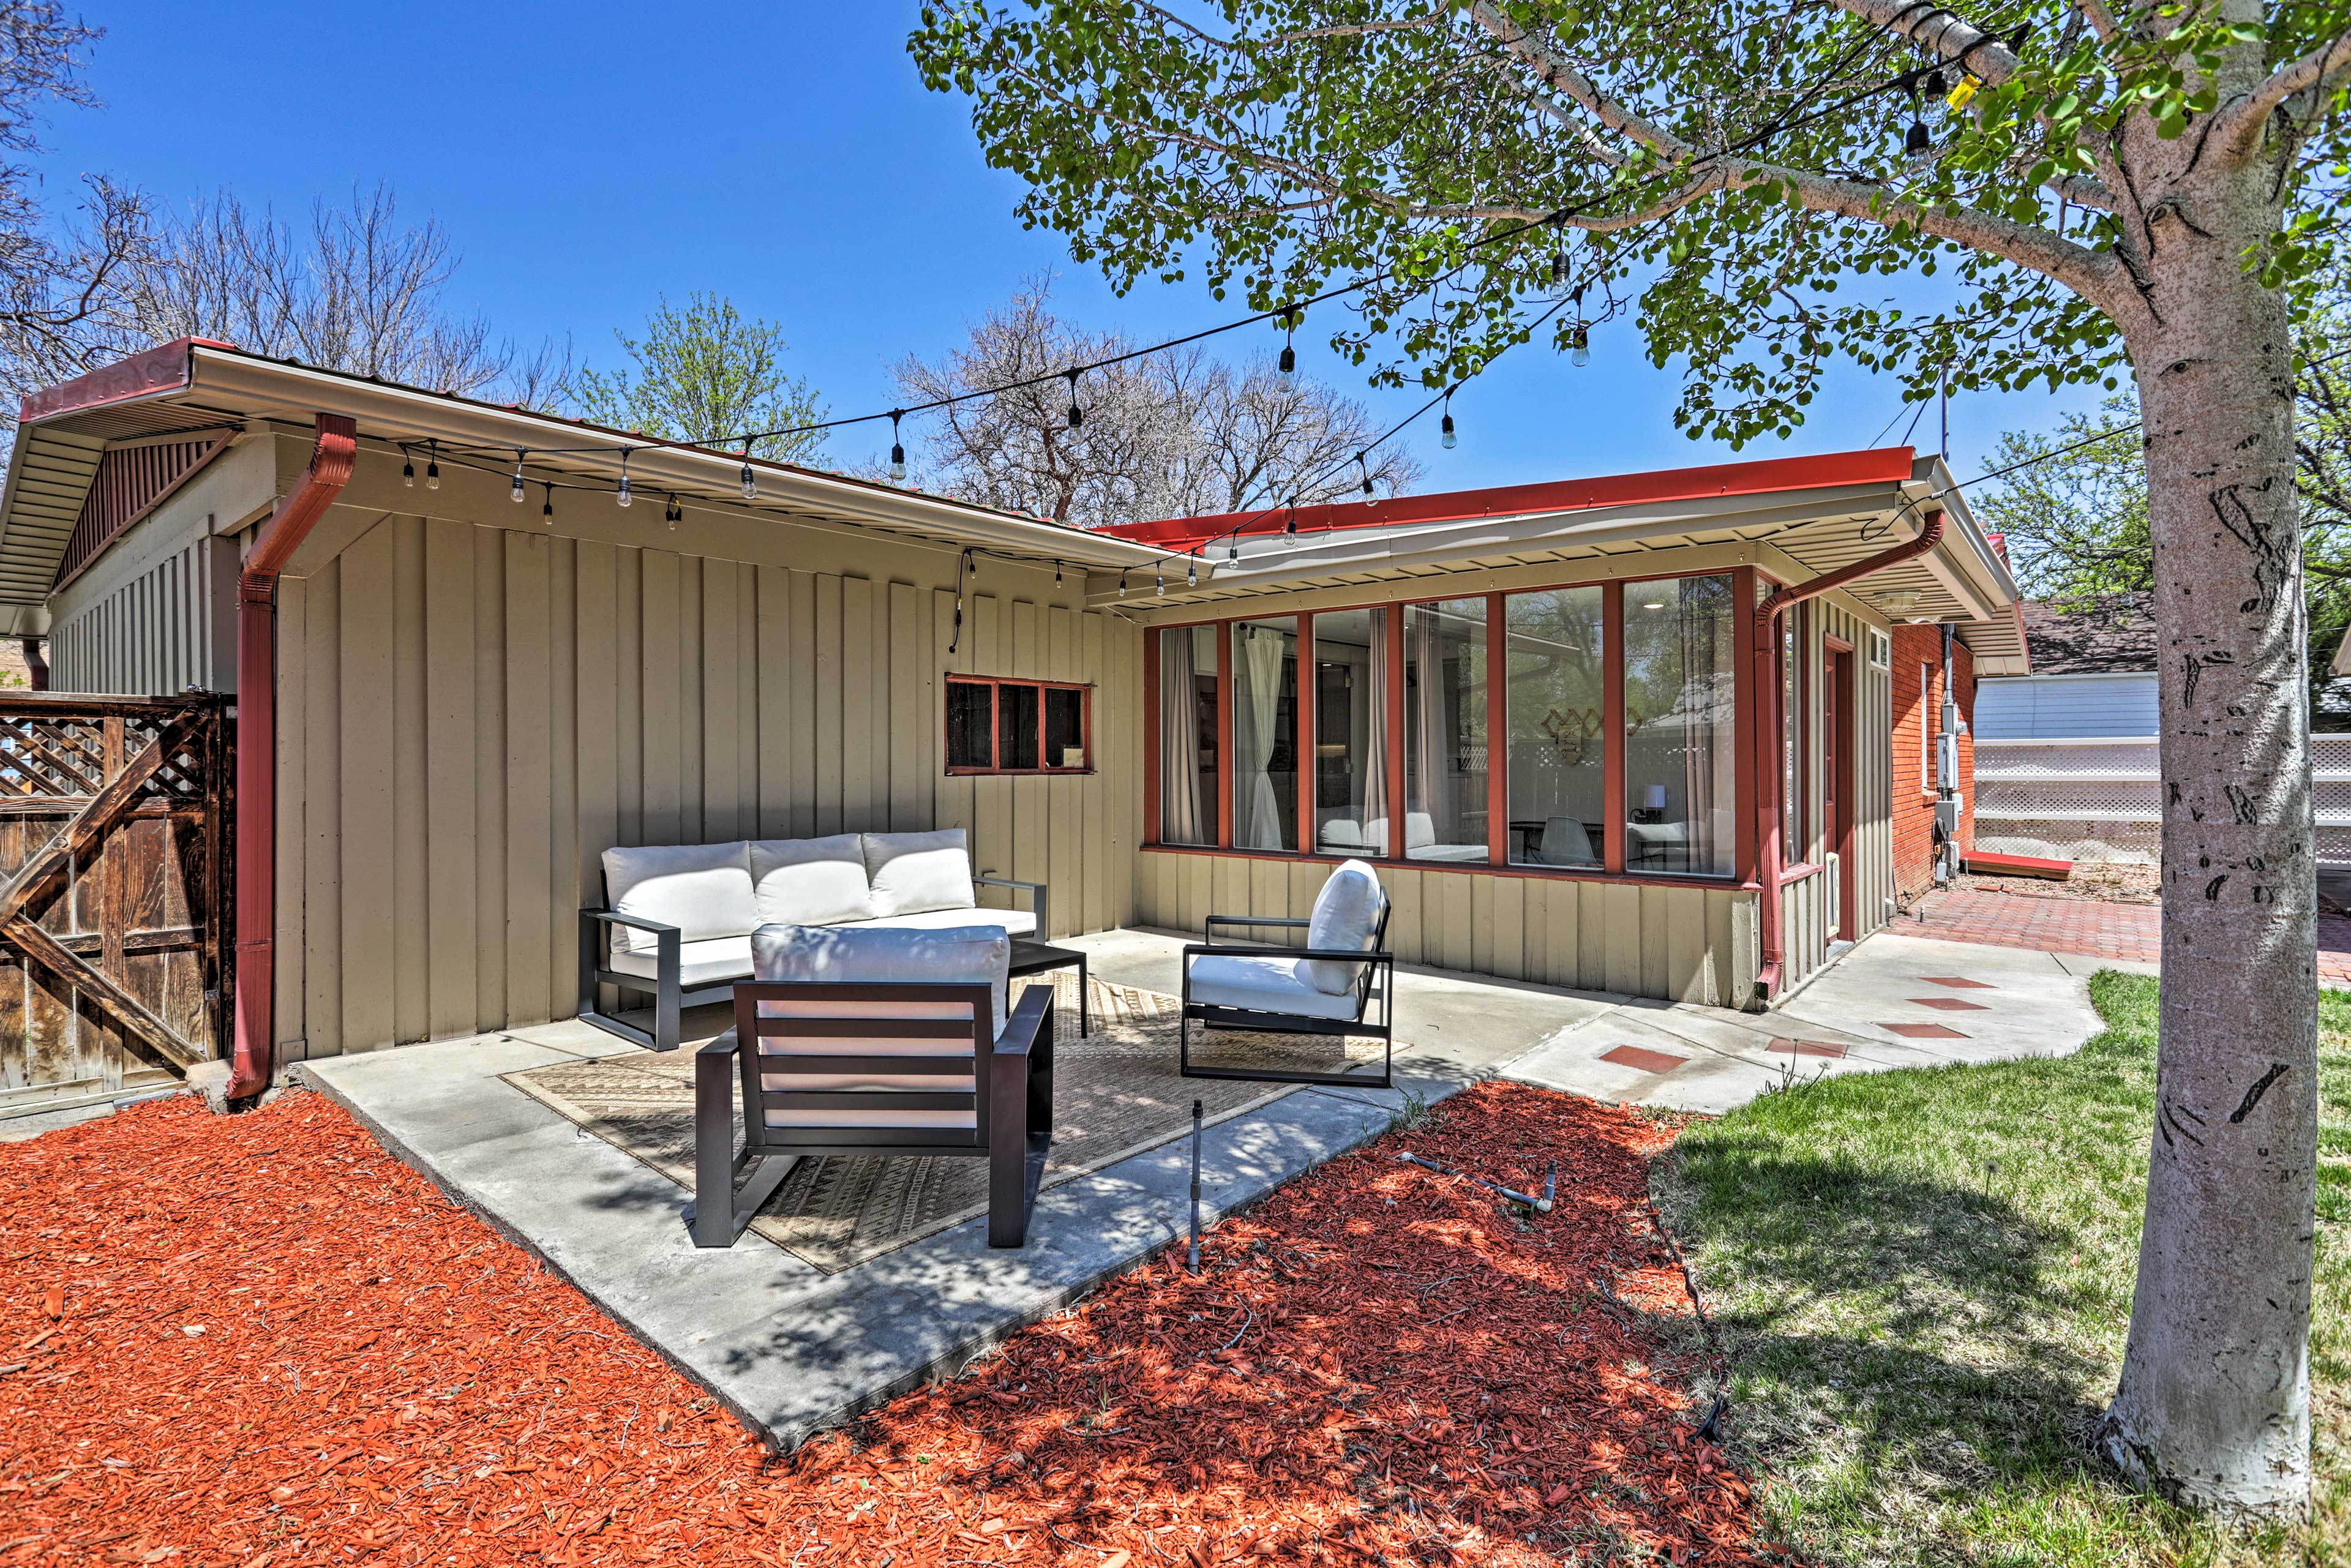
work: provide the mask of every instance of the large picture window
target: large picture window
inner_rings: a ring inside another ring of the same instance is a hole
[[[956,774],[1025,773],[1081,773],[1091,769],[1091,687],[1077,685],[951,675],[946,677],[946,772]]]
[[[1317,849],[1327,853],[1384,857],[1389,853],[1388,756],[1387,609],[1377,608],[1318,614],[1311,621],[1313,683],[1313,816]]]
[[[1515,864],[1596,869],[1602,866],[1606,817],[1606,671],[1604,644],[1606,589],[1593,586],[1510,594],[1505,600],[1508,713],[1509,860]]]
[[[1180,845],[1215,845],[1218,838],[1217,673],[1217,627],[1196,626],[1160,632],[1158,717],[1160,758],[1160,838],[1163,842]]]
[[[1404,622],[1405,809],[1403,855],[1409,860],[1463,862],[1488,861],[1487,796],[1488,601],[1479,597],[1405,606]]]
[[[1736,635],[1731,577],[1717,575],[1651,581],[1628,587],[1624,615],[1625,862],[1627,870],[1677,874],[1729,874],[1733,869],[1736,740],[1734,713]]]

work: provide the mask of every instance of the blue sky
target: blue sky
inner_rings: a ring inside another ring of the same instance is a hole
[[[1146,285],[1123,300],[1070,261],[1055,235],[1019,227],[1017,180],[983,163],[961,99],[923,91],[903,47],[914,4],[684,7],[584,4],[415,4],[364,15],[328,6],[291,24],[282,8],[226,0],[193,7],[92,1],[85,18],[106,28],[90,76],[104,107],[57,117],[40,165],[61,193],[81,170],[105,171],[178,203],[218,185],[298,216],[314,196],[388,180],[409,212],[437,214],[464,256],[452,301],[523,340],[567,332],[590,363],[612,361],[611,328],[636,324],[659,294],[710,288],[787,326],[797,362],[837,414],[888,406],[887,365],[907,352],[936,354],[1028,275],[1055,267],[1065,312],[1147,342],[1230,318],[1200,284]],[[1518,349],[1456,398],[1461,444],[1441,452],[1432,421],[1410,434],[1430,491],[1725,460],[1728,448],[1688,441],[1670,423],[1679,376],[1649,367],[1627,323],[1595,335],[1593,365],[1579,371],[1541,345]],[[1846,368],[1791,442],[1749,446],[1752,457],[1865,445],[1895,411],[1893,388]],[[2002,428],[2044,424],[2094,399],[2071,393],[1958,399],[1951,410],[1953,466],[1971,476]],[[1357,371],[1301,336],[1301,366],[1366,399],[1383,427],[1426,394],[1369,392]],[[835,461],[873,460],[887,439],[877,431],[836,438]],[[1917,444],[1935,444],[1931,408]]]

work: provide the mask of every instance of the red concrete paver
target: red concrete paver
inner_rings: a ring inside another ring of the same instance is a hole
[[[1940,1024],[1897,1022],[1884,1022],[1877,1026],[1897,1035],[1913,1039],[1965,1039],[1969,1037],[1961,1032]]]
[[[1792,1055],[1799,1054],[1840,1059],[1846,1055],[1846,1047],[1841,1043],[1781,1038],[1772,1040],[1768,1048],[1771,1052]]]
[[[1652,1073],[1669,1072],[1687,1061],[1687,1058],[1630,1045],[1623,1045],[1603,1053],[1600,1060]]]
[[[2129,962],[2156,963],[2160,959],[2160,906],[2087,898],[2057,891],[2043,893],[1998,892],[1955,888],[1930,893],[1916,905],[1917,920],[1899,922],[1893,929],[1902,935],[2044,951]],[[2351,918],[2322,914],[2317,919],[2317,978],[2322,985],[2351,988]]]
[[[1944,1011],[1972,1010],[1988,1010],[1985,1005],[1953,998],[1931,997],[1909,998],[1909,1004]]]
[[[1969,978],[1953,977],[1924,977],[1925,983],[1954,988],[1998,988],[1990,983]]]

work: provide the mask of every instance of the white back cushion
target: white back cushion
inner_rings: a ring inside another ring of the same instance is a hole
[[[1334,818],[1323,823],[1321,831],[1321,841],[1325,846],[1351,848],[1361,847],[1365,843],[1364,829],[1354,820],[1348,818]]]
[[[605,850],[602,858],[608,896],[614,912],[677,927],[684,943],[748,935],[757,924],[747,841],[706,845],[620,847]],[[658,941],[653,933],[615,926],[615,951],[654,952]]]
[[[975,907],[976,904],[965,831],[959,828],[920,832],[863,834],[863,850],[872,915],[879,917],[943,909]]]
[[[941,929],[769,925],[760,926],[752,936],[754,976],[758,981],[814,981],[883,984],[919,982],[987,983],[991,988],[994,1038],[1002,1035],[1006,1023],[1010,938],[999,928],[984,926]],[[911,999],[907,1016],[929,1016],[923,1010],[941,1005],[918,997]]]
[[[1379,918],[1384,904],[1384,894],[1371,866],[1361,860],[1347,860],[1332,873],[1312,906],[1308,931],[1308,946],[1327,950],[1371,950]],[[1321,991],[1335,995],[1345,993],[1355,985],[1364,966],[1333,960],[1306,960],[1300,963],[1306,978]]]
[[[848,833],[805,840],[754,841],[749,843],[749,865],[755,891],[757,924],[831,925],[872,917],[862,834]]]
[[[1405,847],[1407,851],[1430,847],[1436,843],[1436,838],[1431,813],[1420,811],[1408,811],[1406,815]]]

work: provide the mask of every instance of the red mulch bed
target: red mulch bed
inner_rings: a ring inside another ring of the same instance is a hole
[[[391,1157],[329,1102],[303,1093],[231,1120],[175,1100],[0,1149],[0,1563],[219,1563],[746,1562],[894,1568],[996,1562],[1113,1567],[1246,1562],[1554,1563],[1621,1558],[1710,1564],[1752,1561],[1746,1485],[1694,1431],[1678,1366],[1662,1364],[1640,1316],[1688,1312],[1680,1275],[1646,1218],[1644,1166],[1673,1133],[1624,1111],[1528,1087],[1482,1085],[1424,1124],[1292,1183],[1211,1234],[1200,1281],[1164,1257],[1015,1338],[965,1377],[911,1396],[778,1461],[708,1399],[557,1279]],[[1400,1146],[1529,1187],[1559,1160],[1558,1208],[1527,1225],[1479,1187],[1395,1162]]]

